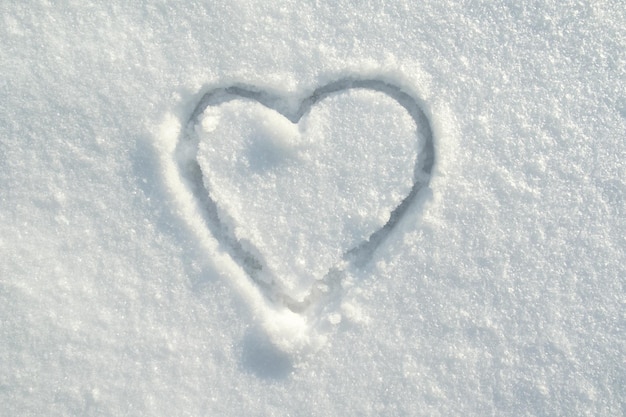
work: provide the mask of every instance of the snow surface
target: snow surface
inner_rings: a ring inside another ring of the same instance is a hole
[[[495,2],[406,1],[266,2],[232,1],[170,3],[2,2],[0,11],[0,416],[56,415],[304,415],[430,415],[622,415],[626,414],[626,8],[623,1]],[[223,103],[202,104],[208,93],[244,85],[248,92]],[[368,80],[389,90],[343,87],[337,80]],[[315,94],[328,85],[338,87],[318,101]],[[292,210],[281,224],[276,212]],[[316,206],[305,199],[318,192]]]
[[[365,241],[388,222],[392,212],[411,191],[417,154],[416,125],[404,108],[383,93],[357,90],[337,94],[318,103],[296,124],[260,103],[237,100],[205,110],[201,122],[198,159],[208,191],[218,207],[220,219],[232,219],[229,223],[238,241],[252,244],[266,261],[261,266],[264,271],[269,270],[281,280],[293,299],[300,300],[304,298],[315,281],[323,278],[329,270],[342,260],[343,254]]]

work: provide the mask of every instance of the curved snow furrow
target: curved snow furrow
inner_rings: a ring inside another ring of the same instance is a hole
[[[214,89],[204,94],[190,116],[179,140],[176,150],[176,159],[180,173],[189,185],[192,193],[203,209],[207,227],[238,263],[272,303],[283,305],[296,313],[303,313],[311,307],[338,290],[346,268],[353,266],[358,268],[366,264],[387,236],[394,231],[398,223],[416,199],[421,190],[428,186],[435,159],[431,125],[418,100],[391,83],[375,79],[343,78],[320,87],[298,102],[246,85],[236,85]],[[245,245],[223,221],[218,214],[218,203],[212,199],[203,177],[204,173],[197,159],[198,138],[195,129],[206,109],[235,100],[242,99],[253,100],[279,113],[294,123],[298,123],[302,117],[308,113],[314,105],[332,95],[352,89],[363,89],[382,93],[393,99],[403,107],[413,119],[417,128],[417,137],[421,137],[424,142],[415,162],[412,187],[410,191],[394,209],[386,223],[374,232],[365,240],[345,252],[340,263],[331,267],[322,279],[316,282],[303,299],[294,299],[275,276],[268,281],[266,277],[272,275],[271,271],[264,271],[263,279],[259,275],[265,264],[262,253],[247,241]]]

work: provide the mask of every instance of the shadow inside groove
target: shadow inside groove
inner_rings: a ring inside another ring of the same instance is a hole
[[[232,100],[243,98],[253,100],[280,113],[294,123],[298,123],[302,116],[308,113],[312,106],[332,94],[352,89],[364,89],[381,92],[396,100],[410,115],[415,121],[418,137],[424,137],[424,145],[415,162],[413,184],[409,193],[392,212],[389,219],[385,225],[370,235],[368,239],[344,253],[344,260],[358,267],[365,265],[371,258],[375,251],[393,230],[415,200],[421,190],[428,186],[435,158],[432,129],[429,120],[416,100],[397,86],[381,80],[344,78],[330,83],[316,89],[295,108],[289,106],[287,100],[283,97],[259,90],[251,86],[237,85],[214,89],[204,94],[193,111],[177,147],[177,161],[182,174],[194,195],[205,209],[207,224],[212,233],[228,250],[249,275],[264,291],[267,297],[273,301],[283,303],[295,312],[302,312],[318,298],[323,291],[318,288],[337,288],[343,275],[341,270],[334,266],[303,301],[294,300],[281,288],[280,281],[270,275],[272,271],[263,271],[265,276],[270,276],[270,280],[259,278],[264,262],[262,255],[252,248],[245,248],[232,232],[219,218],[217,204],[211,197],[200,166],[197,162],[195,148],[190,159],[189,147],[198,146],[194,128],[203,112],[210,106],[216,106]]]

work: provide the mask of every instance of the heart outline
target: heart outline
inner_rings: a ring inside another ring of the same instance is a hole
[[[339,287],[346,267],[350,265],[362,267],[371,259],[375,251],[395,228],[422,190],[428,187],[435,161],[432,127],[418,100],[396,85],[385,81],[373,78],[342,78],[319,87],[299,101],[277,94],[271,93],[249,85],[239,84],[211,89],[203,94],[188,119],[175,149],[177,168],[202,208],[205,216],[205,223],[211,233],[227,250],[232,259],[238,264],[270,300],[280,303],[295,313],[302,313],[324,294],[332,293]],[[204,174],[197,160],[197,149],[199,141],[195,129],[200,117],[208,107],[217,106],[236,99],[249,99],[277,112],[295,124],[317,103],[330,95],[357,88],[380,92],[392,98],[406,110],[416,123],[416,140],[421,136],[424,142],[415,162],[411,190],[391,212],[389,219],[383,226],[375,231],[364,241],[346,251],[338,264],[332,266],[326,275],[312,286],[307,296],[302,300],[295,300],[281,288],[280,280],[274,276],[272,271],[264,271],[273,278],[269,283],[258,278],[258,274],[262,267],[263,256],[258,250],[256,254],[244,248],[229,228],[220,220],[218,205],[210,196],[209,188],[204,179]]]

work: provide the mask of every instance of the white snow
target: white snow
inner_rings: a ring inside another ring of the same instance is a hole
[[[392,212],[411,191],[419,139],[413,119],[396,101],[380,92],[354,90],[337,94],[318,103],[296,124],[260,103],[237,100],[207,110],[202,116],[197,158],[210,194],[218,207],[218,214],[244,245],[253,245],[249,250],[260,253],[263,269],[280,281],[292,298],[302,301],[315,280],[320,280],[341,261],[344,254],[365,241],[388,221]],[[219,119],[219,128],[215,127],[215,119]]]
[[[403,416],[426,415],[623,415],[626,411],[626,163],[626,7],[619,1],[453,2],[449,1],[293,2],[224,1],[140,4],[114,1],[104,3],[4,2],[0,13],[0,415],[202,415]]]

